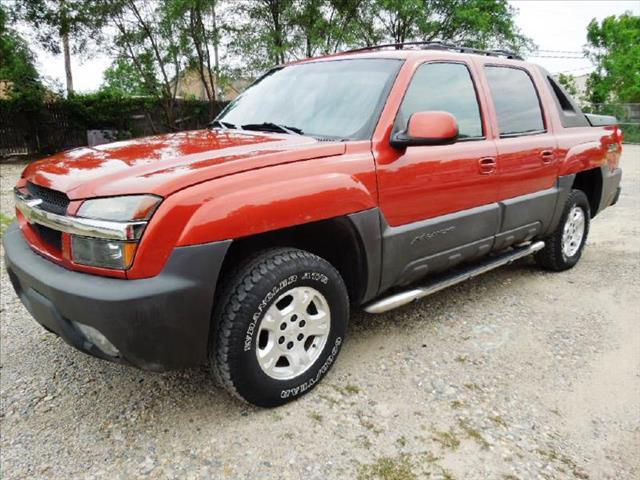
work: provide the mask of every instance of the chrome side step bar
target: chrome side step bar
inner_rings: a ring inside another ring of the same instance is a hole
[[[436,280],[432,283],[406,291],[394,294],[385,298],[375,301],[364,308],[365,312],[378,314],[383,313],[432,294],[451,286],[462,282],[494,269],[508,264],[541,250],[546,245],[542,240],[537,242],[521,247],[497,257],[491,258],[462,272],[455,273]]]

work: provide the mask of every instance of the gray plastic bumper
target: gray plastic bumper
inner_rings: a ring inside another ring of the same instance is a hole
[[[161,273],[154,278],[135,280],[107,278],[72,271],[56,265],[33,252],[15,223],[3,235],[7,270],[14,288],[25,306],[38,322],[73,346],[94,356],[151,370],[165,370],[202,364],[206,362],[207,348],[214,294],[222,263],[231,241],[176,248]],[[101,333],[119,352],[116,356],[108,354],[82,332],[77,324],[87,325]]]

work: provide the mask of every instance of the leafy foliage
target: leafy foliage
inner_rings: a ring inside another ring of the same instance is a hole
[[[113,92],[102,91],[92,94],[76,94],[66,99],[62,98],[38,103],[26,102],[22,99],[0,100],[0,119],[11,119],[11,123],[3,125],[4,133],[9,132],[9,139],[17,139],[15,144],[31,154],[47,154],[87,144],[87,130],[113,130],[117,132],[113,139],[129,138],[172,131],[204,128],[217,113],[225,106],[221,103],[213,105],[209,102],[178,100],[175,105],[176,119],[173,124],[167,124],[160,99],[148,97],[126,97]]]
[[[32,25],[36,38],[43,48],[54,54],[61,54],[61,36],[70,35],[74,40],[74,51],[79,52],[86,48],[87,42],[94,32],[91,27],[98,27],[96,12],[93,2],[89,0],[23,0],[15,2],[14,7],[15,12],[19,18]]]
[[[479,48],[507,48],[511,50],[520,51],[531,43],[518,31],[513,20],[515,10],[504,0],[372,0],[369,7],[375,14],[374,27],[377,23],[377,38],[401,43],[411,39],[432,41],[436,39]]]
[[[32,53],[27,44],[16,31],[7,27],[7,13],[0,4],[0,80],[7,81],[11,83],[11,89],[10,93],[13,98],[30,98],[35,101],[41,100],[44,92],[38,73],[35,67]]]
[[[579,92],[578,91],[575,78],[573,75],[569,74],[560,73],[557,77],[558,81],[571,97],[579,101],[578,96]]]
[[[302,58],[334,53],[345,48],[364,46],[387,42],[398,43],[415,40],[433,41],[438,40],[481,48],[504,48],[520,52],[532,48],[532,42],[522,35],[514,24],[515,10],[504,0],[246,0],[234,0],[237,14],[235,26],[231,29],[231,50],[246,60],[248,69],[254,72],[263,70],[268,66]]]
[[[166,125],[178,129],[176,108],[179,78],[187,70],[194,70],[199,76],[213,109],[222,86],[231,79],[254,77],[272,66],[294,60],[377,43],[436,39],[486,48],[526,49],[530,43],[517,29],[514,23],[514,11],[505,0],[7,0],[13,2],[19,18],[31,24],[41,45],[53,53],[65,52],[68,93],[72,92],[70,51],[79,52],[88,44],[107,38],[103,45],[107,47],[115,60],[106,73],[102,93],[109,98],[128,96],[153,98],[163,111]]]
[[[138,96],[154,96],[157,90],[154,85],[153,89],[145,82],[145,78],[154,78],[154,73],[151,58],[147,55],[141,55],[139,59],[139,63],[144,72],[141,76],[134,64],[125,57],[119,57],[104,71],[104,85],[100,91],[112,97],[125,96],[135,97]]]
[[[587,31],[588,44],[586,48],[586,55],[596,65],[596,69],[590,76],[587,83],[590,99],[593,103],[619,102],[640,103],[640,17],[626,13],[619,16],[611,16],[606,18],[599,24],[594,18],[589,25]]]
[[[85,51],[90,40],[95,40],[102,27],[101,21],[105,18],[98,14],[97,3],[91,0],[14,0],[12,9],[15,15],[20,19],[31,25],[36,38],[44,49],[54,54],[64,53],[67,87],[67,91],[69,95],[73,94],[73,85],[71,67],[71,52],[77,53]]]

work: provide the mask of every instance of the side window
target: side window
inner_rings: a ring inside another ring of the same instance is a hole
[[[547,80],[552,90],[555,102],[560,118],[562,126],[566,128],[589,126],[589,124],[586,118],[577,105],[570,97],[566,91],[549,75],[547,75]]]
[[[469,70],[465,65],[457,63],[428,63],[420,66],[417,70],[406,93],[396,119],[394,131],[405,130],[409,117],[415,112],[438,111],[446,111],[455,116],[459,126],[459,138],[478,138],[483,136],[482,124],[477,96]]]
[[[499,130],[501,136],[514,136],[539,132],[545,130],[540,104],[536,90],[531,78],[524,70],[514,68],[487,66],[485,70],[496,111]]]

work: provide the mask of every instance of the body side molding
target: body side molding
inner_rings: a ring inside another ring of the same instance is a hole
[[[411,302],[435,293],[448,287],[457,284],[494,269],[507,264],[536,252],[544,248],[544,242],[539,241],[529,245],[515,249],[499,256],[488,259],[461,272],[455,272],[435,279],[431,282],[422,286],[398,293],[392,295],[388,297],[375,301],[364,308],[367,313],[383,313]]]

